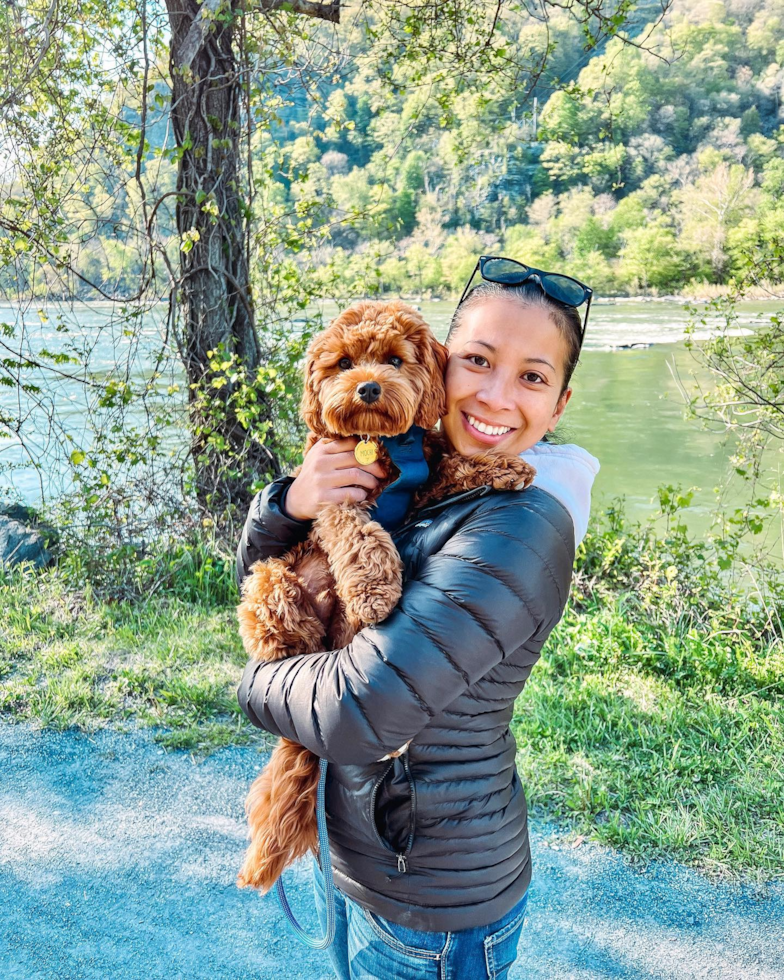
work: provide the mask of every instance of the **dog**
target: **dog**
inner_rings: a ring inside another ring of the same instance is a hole
[[[386,475],[364,502],[329,505],[320,510],[307,539],[280,558],[256,562],[241,585],[242,601],[237,608],[240,635],[248,656],[265,661],[344,647],[362,627],[383,621],[396,605],[402,593],[402,564],[389,532],[371,513],[403,480],[394,461],[397,438],[421,431],[423,459],[431,461],[422,487],[408,487],[401,507],[420,506],[453,492],[488,484],[500,489],[522,489],[531,482],[535,471],[522,458],[492,451],[468,458],[453,455],[433,427],[446,410],[444,374],[448,353],[416,310],[401,302],[359,301],[340,314],[311,342],[306,355],[302,413],[309,430],[304,453],[319,439],[357,436],[376,453]],[[315,812],[319,759],[308,750],[284,737],[278,742],[267,765],[251,786],[245,807],[252,839],[236,884],[268,891],[288,865],[318,847]],[[398,755],[408,748],[408,743],[387,757]]]

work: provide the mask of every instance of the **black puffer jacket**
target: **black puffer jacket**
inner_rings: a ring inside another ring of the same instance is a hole
[[[498,492],[486,487],[458,494],[418,512],[393,535],[404,564],[404,595],[384,623],[364,629],[344,649],[268,663],[248,662],[238,692],[239,705],[254,725],[302,744],[329,762],[326,807],[335,885],[352,899],[391,921],[419,930],[446,931],[486,925],[507,913],[524,895],[531,877],[526,804],[515,765],[516,745],[509,728],[515,703],[547,637],[562,615],[570,585],[575,547],[572,519],[560,501],[534,485],[521,492]],[[306,534],[310,523],[289,519],[281,504],[291,478],[280,478],[254,498],[238,549],[237,569],[240,582],[256,559],[279,555]],[[393,761],[377,761],[411,739],[409,751]]]

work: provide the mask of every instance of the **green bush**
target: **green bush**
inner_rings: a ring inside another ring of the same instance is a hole
[[[592,669],[636,666],[649,675],[667,678],[683,690],[698,689],[731,697],[754,693],[771,699],[784,693],[784,647],[781,624],[784,613],[784,585],[779,570],[771,564],[757,569],[755,588],[750,590],[741,573],[743,564],[736,551],[734,563],[727,568],[726,539],[709,536],[704,540],[692,539],[677,513],[691,502],[691,494],[669,487],[659,487],[659,498],[666,524],[664,531],[657,530],[654,521],[629,523],[618,500],[593,522],[578,549],[569,608],[561,627],[566,638],[558,670]],[[590,642],[581,641],[580,632],[586,615],[591,615],[595,638]]]

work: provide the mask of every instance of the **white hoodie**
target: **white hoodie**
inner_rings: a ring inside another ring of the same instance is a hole
[[[599,460],[577,444],[553,444],[541,442],[519,455],[537,470],[532,484],[550,493],[564,505],[571,515],[575,530],[575,546],[579,545],[587,530],[591,504],[591,489],[596,475],[600,468]]]

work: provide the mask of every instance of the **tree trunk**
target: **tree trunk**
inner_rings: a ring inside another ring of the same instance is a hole
[[[180,253],[180,274],[175,297],[180,328],[177,332],[189,387],[189,415],[192,454],[196,473],[196,496],[200,506],[210,514],[246,512],[252,496],[248,488],[251,479],[279,475],[280,467],[273,453],[249,437],[247,429],[239,423],[231,398],[238,386],[227,379],[220,387],[211,385],[214,378],[226,374],[210,368],[208,353],[222,344],[224,357],[237,354],[251,384],[264,357],[255,327],[248,271],[247,221],[243,196],[242,164],[240,160],[241,82],[234,47],[233,18],[216,18],[189,59],[190,67],[180,68],[183,45],[202,6],[194,0],[167,0],[171,32],[172,123],[179,155],[176,216],[178,231],[185,247]]]

